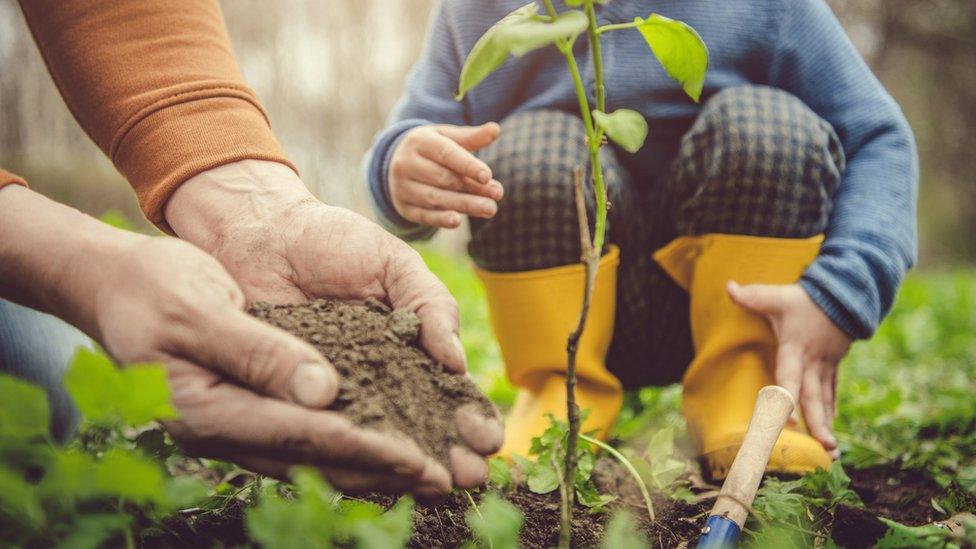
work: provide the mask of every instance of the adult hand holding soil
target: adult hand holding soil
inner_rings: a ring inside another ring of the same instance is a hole
[[[373,223],[350,211],[325,205],[313,197],[295,173],[286,166],[272,162],[245,160],[213,169],[191,178],[178,189],[166,207],[167,222],[182,238],[195,243],[219,259],[241,287],[248,302],[301,303],[310,298],[328,297],[349,300],[381,299],[396,308],[412,310],[421,320],[420,342],[431,356],[459,375],[466,370],[466,359],[458,337],[458,313],[456,303],[444,285],[430,272],[414,250]],[[464,488],[482,484],[488,472],[484,457],[499,449],[502,436],[500,421],[483,419],[475,410],[464,410],[458,416],[458,432],[471,449],[459,447],[450,450],[454,483]]]
[[[493,179],[490,168],[471,153],[491,145],[497,138],[501,129],[497,123],[488,123],[477,127],[444,125],[421,126],[405,133],[391,156],[388,178],[392,202],[397,212],[406,220],[433,227],[454,228],[460,225],[463,214],[481,218],[492,218],[497,212],[497,201],[503,197],[503,186]]]
[[[233,460],[259,471],[284,478],[291,464],[316,465],[334,485],[346,491],[401,489],[428,496],[446,493],[450,487],[450,473],[412,444],[355,427],[337,413],[311,409],[328,405],[337,393],[338,379],[331,365],[308,344],[245,314],[243,293],[218,261],[190,244],[171,238],[154,238],[117,230],[19,186],[0,189],[0,295],[57,315],[93,336],[120,362],[160,362],[167,366],[174,404],[182,417],[165,425],[177,441],[196,454]]]
[[[835,460],[839,457],[836,439],[833,434],[833,423],[836,411],[837,366],[849,350],[852,340],[833,323],[810,298],[800,284],[778,285],[756,285],[742,286],[730,281],[727,288],[731,298],[740,305],[766,317],[769,321],[778,340],[775,374],[776,383],[788,390],[799,403],[810,434],[819,441]]]

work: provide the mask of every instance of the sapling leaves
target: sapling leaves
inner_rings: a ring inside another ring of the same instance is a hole
[[[636,27],[668,74],[681,85],[687,95],[697,102],[700,98],[703,87],[708,63],[709,55],[706,45],[698,33],[687,24],[656,14],[652,14],[645,19],[639,17],[635,18]]]
[[[475,87],[504,64],[509,55],[522,56],[536,49],[568,39],[573,39],[586,30],[588,22],[586,16],[578,10],[570,10],[559,15],[554,21],[547,17],[539,15],[537,5],[533,2],[515,10],[491,27],[476,43],[469,54],[461,71],[458,92],[455,99],[461,100],[467,92]]]
[[[542,435],[533,439],[529,452],[534,461],[516,457],[516,462],[526,477],[526,484],[530,491],[540,494],[550,493],[559,488],[560,480],[564,474],[566,443],[568,436],[568,424],[564,421],[556,420],[550,413],[550,425]],[[578,444],[577,449],[577,465],[574,477],[574,489],[579,503],[594,510],[602,509],[607,503],[612,502],[615,497],[599,493],[592,481],[591,477],[595,461],[595,450],[588,444]]]
[[[636,111],[629,109],[619,109],[611,113],[607,113],[597,110],[593,110],[593,119],[597,126],[612,140],[629,153],[636,153],[643,145],[648,133],[648,124],[643,115]]]
[[[469,509],[464,517],[473,535],[482,547],[494,549],[517,549],[520,531],[524,521],[521,511],[512,504],[493,493],[488,493],[481,500],[476,508]]]

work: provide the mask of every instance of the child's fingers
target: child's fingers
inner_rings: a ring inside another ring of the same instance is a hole
[[[442,211],[426,209],[412,205],[406,204],[401,206],[400,211],[401,215],[407,220],[427,226],[451,229],[456,228],[461,225],[462,218],[457,212],[451,211]]]
[[[411,180],[403,183],[401,187],[401,196],[406,203],[426,209],[435,210],[449,210],[481,218],[489,218],[497,214],[497,205],[495,201],[489,198],[442,189],[423,183]]]
[[[431,160],[421,156],[417,156],[412,164],[410,169],[406,175],[410,179],[439,187],[447,190],[474,194],[497,200],[502,198],[503,190],[499,182],[492,180],[487,184],[480,183],[471,178],[462,176],[451,170]]]
[[[490,122],[479,126],[438,126],[437,129],[441,134],[453,140],[466,149],[473,152],[488,146],[496,140],[500,134],[500,126],[494,122]]]
[[[800,392],[802,382],[803,368],[802,355],[798,348],[788,345],[780,345],[778,348],[775,369],[775,378],[776,384],[787,390],[793,397],[796,402],[799,402]],[[797,424],[799,420],[798,410],[794,410],[790,419],[790,424]]]
[[[480,183],[485,184],[489,183],[492,178],[491,171],[487,164],[476,157],[470,152],[453,140],[439,133],[434,133],[429,139],[425,139],[418,145],[418,154],[443,166],[464,177],[469,177]]]
[[[822,391],[822,387],[819,368],[811,367],[806,368],[803,377],[803,383],[801,388],[800,401],[805,421],[811,435],[820,442],[828,451],[833,452],[837,446],[837,442],[832,433],[832,429],[827,424],[827,418],[825,396]]]

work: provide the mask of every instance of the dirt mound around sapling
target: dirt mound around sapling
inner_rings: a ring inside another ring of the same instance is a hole
[[[383,432],[408,436],[417,442],[421,449],[447,465],[450,446],[463,443],[459,437],[455,419],[456,409],[467,404],[474,404],[487,416],[493,415],[493,407],[467,376],[452,374],[426,354],[418,345],[420,321],[410,310],[392,310],[380,301],[370,299],[364,305],[323,299],[296,305],[254,304],[248,313],[301,338],[317,348],[336,368],[341,377],[339,395],[329,409],[342,412],[356,424]]]

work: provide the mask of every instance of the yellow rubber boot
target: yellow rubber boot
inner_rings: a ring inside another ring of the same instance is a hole
[[[784,284],[796,282],[818,253],[823,236],[806,239],[786,239],[718,234],[697,237],[680,237],[654,254],[654,258],[675,281],[690,292],[690,317],[695,356],[683,379],[683,407],[692,441],[702,457],[706,471],[714,479],[724,478],[737,452],[749,423],[758,391],[765,385],[773,384],[777,340],[766,319],[733,303],[727,293],[726,284],[730,279],[742,284]],[[831,459],[822,445],[809,435],[801,424],[785,429],[775,445],[767,470],[779,472],[802,473],[830,465]]]
[[[581,306],[585,275],[583,265],[569,265],[535,271],[508,273],[477,271],[486,289],[492,325],[500,347],[509,380],[520,389],[515,404],[506,421],[504,446],[499,453],[504,456],[528,454],[532,438],[541,435],[549,424],[546,414],[550,413],[559,419],[566,420],[566,397],[567,337],[576,326]],[[582,431],[598,430],[601,438],[605,437],[617,418],[622,402],[621,383],[606,369],[605,358],[612,339],[616,297],[616,274],[620,252],[613,248],[601,259],[586,326],[578,347],[576,367],[577,373],[576,399],[580,409],[589,409],[589,414],[582,426]]]

